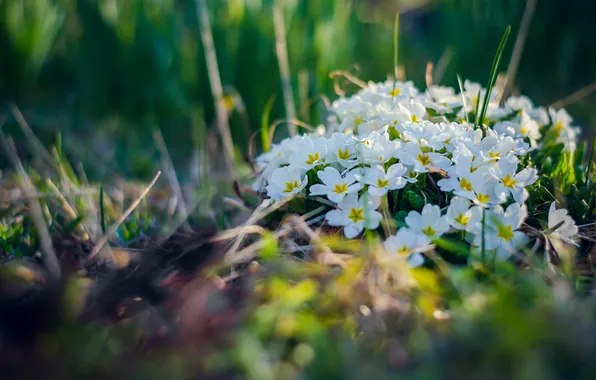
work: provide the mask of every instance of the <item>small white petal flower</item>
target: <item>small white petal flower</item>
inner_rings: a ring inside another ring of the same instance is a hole
[[[394,164],[385,172],[383,166],[377,165],[370,168],[364,168],[362,175],[355,174],[356,179],[361,183],[369,185],[368,192],[374,196],[385,196],[389,190],[397,190],[403,188],[409,182],[403,177],[407,170],[402,164]]]
[[[358,154],[356,147],[356,141],[353,136],[341,133],[333,133],[328,140],[327,151],[328,149],[329,162],[337,162],[345,168],[352,168],[357,164]]]
[[[309,136],[303,136],[303,138],[295,142],[296,147],[295,152],[289,157],[289,163],[306,171],[318,165],[326,163],[327,149],[327,143],[325,138],[313,138]]]
[[[471,207],[470,199],[463,197],[454,197],[451,201],[446,214],[448,220],[451,227],[458,230],[462,230],[470,232],[477,232],[481,227],[482,211],[478,206]]]
[[[408,264],[413,267],[421,266],[424,262],[424,259],[419,250],[428,247],[431,243],[430,239],[425,235],[420,234],[408,228],[402,228],[398,230],[396,234],[387,238],[384,243],[384,247],[387,252],[391,254],[394,254],[407,260]]]
[[[302,175],[301,169],[291,166],[286,166],[274,170],[269,181],[269,183],[266,188],[268,196],[276,201],[300,192],[304,189],[308,182],[308,178]]]
[[[396,153],[400,150],[401,146],[400,141],[392,141],[387,133],[386,128],[382,130],[373,132],[364,139],[360,140],[357,146],[360,153],[360,159],[363,163],[372,165],[377,164],[383,164],[395,157]]]
[[[353,174],[347,173],[345,177],[342,177],[338,170],[332,167],[326,167],[325,169],[317,172],[317,175],[324,184],[313,184],[310,188],[310,195],[315,196],[325,195],[330,201],[337,203],[340,202],[343,198],[349,194],[357,192],[363,187],[360,183],[356,183],[356,179]]]
[[[406,217],[405,222],[409,228],[418,233],[424,234],[431,239],[438,238],[449,230],[449,223],[446,216],[441,216],[441,212],[439,206],[428,204],[426,204],[423,209],[421,214],[416,211],[410,211]]]
[[[451,160],[439,153],[429,152],[425,149],[421,149],[420,145],[411,142],[407,142],[401,151],[397,152],[397,156],[404,165],[408,165],[413,167],[414,171],[422,173],[427,172],[430,168],[446,170],[451,164]]]
[[[364,228],[371,229],[377,229],[383,216],[376,210],[379,206],[379,199],[366,193],[359,198],[356,192],[346,196],[343,200],[338,203],[338,208],[327,212],[326,217],[328,224],[332,226],[344,227],[344,235],[348,238],[353,238],[360,234]]]
[[[496,166],[489,169],[491,174],[499,181],[499,186],[497,186],[495,192],[500,197],[508,197],[510,193],[516,202],[522,204],[527,200],[529,194],[526,188],[536,182],[538,178],[536,169],[532,168],[526,168],[517,173],[517,169],[519,161],[515,155],[509,155],[498,162]]]
[[[552,229],[559,226],[550,234],[570,243],[577,245],[576,243],[572,241],[572,238],[577,235],[578,231],[578,227],[576,225],[574,220],[568,215],[568,211],[564,208],[556,209],[555,202],[552,202],[549,209],[548,222],[548,228]]]
[[[526,244],[529,240],[525,234],[518,230],[527,216],[527,208],[525,205],[521,206],[516,203],[512,203],[504,212],[501,206],[494,207],[493,209],[486,212],[485,227],[484,233],[485,237],[485,249],[490,250],[496,250],[497,258],[506,259]],[[482,241],[482,231],[475,235],[472,244],[477,247],[481,247]]]

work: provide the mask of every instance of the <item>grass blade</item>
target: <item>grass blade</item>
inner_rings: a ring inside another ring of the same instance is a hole
[[[511,26],[508,26],[505,31],[503,35],[494,58],[490,73],[488,82],[486,87],[486,91],[482,108],[479,118],[476,118],[476,128],[481,126],[487,111],[490,98],[495,82],[500,61],[508,38],[511,31]],[[483,127],[483,136],[486,132]]]
[[[270,113],[272,108],[275,101],[275,96],[271,96],[266,104],[261,117],[261,136],[262,142],[263,152],[270,152],[271,142],[269,135]]]
[[[393,43],[394,57],[394,79],[392,91],[393,101],[394,104],[395,97],[395,93],[396,83],[398,79],[398,51],[399,43],[398,45],[399,37],[399,12],[397,12],[395,16],[394,23]]]
[[[101,225],[102,235],[105,235],[106,231],[105,215],[104,194],[104,190],[102,185],[100,188],[99,196],[100,210],[100,223]]]
[[[464,93],[463,84],[461,78],[459,74],[457,74],[457,78],[461,96],[462,98],[463,107],[466,121],[466,123],[469,123],[468,112],[465,98]]]
[[[593,168],[594,152],[594,151],[596,147],[596,134],[593,138],[588,161],[587,165],[586,178],[586,184],[590,185],[591,181],[591,176]]]
[[[286,30],[282,7],[278,1],[275,1],[273,12],[274,27],[275,31],[276,51],[276,55],[278,60],[281,79],[282,88],[287,119],[292,120],[296,120],[296,112],[290,76],[290,71],[287,46],[286,37]],[[297,126],[293,122],[288,124],[290,136],[295,136],[297,133]]]

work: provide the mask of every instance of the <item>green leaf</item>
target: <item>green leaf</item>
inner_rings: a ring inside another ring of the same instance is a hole
[[[406,193],[408,201],[412,207],[412,208],[416,210],[420,210],[424,207],[425,201],[425,200],[422,196],[411,190]]]

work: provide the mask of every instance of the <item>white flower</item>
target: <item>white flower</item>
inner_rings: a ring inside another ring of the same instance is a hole
[[[338,209],[327,212],[326,217],[328,224],[332,226],[344,226],[344,233],[347,238],[353,238],[360,234],[366,226],[367,229],[375,229],[379,226],[382,216],[377,210],[380,202],[378,198],[373,197],[366,193],[359,198],[355,192],[346,196],[343,200],[338,203]]]
[[[360,182],[369,185],[368,192],[374,196],[381,196],[386,195],[389,190],[397,190],[403,188],[409,182],[403,177],[407,170],[402,164],[394,164],[385,172],[383,165],[377,165],[370,168],[364,168],[363,175],[355,174],[356,179]]]
[[[552,230],[556,227],[558,227],[550,234],[570,243],[577,245],[572,239],[578,232],[578,228],[575,223],[573,219],[568,215],[568,211],[564,208],[560,209],[556,209],[555,202],[552,202],[549,209],[548,222],[548,228]]]
[[[424,234],[431,239],[437,238],[449,230],[449,223],[446,216],[441,216],[441,212],[439,206],[427,204],[423,207],[422,213],[418,213],[417,211],[410,211],[406,217],[405,222],[409,228],[418,233]]]
[[[341,133],[333,133],[329,139],[327,148],[329,157],[329,162],[337,162],[345,168],[351,168],[357,164],[358,154],[356,147],[356,140],[354,140],[353,135],[349,135]]]
[[[499,206],[487,211],[485,218],[485,249],[491,251],[496,250],[496,257],[500,259],[506,259],[526,244],[529,240],[527,236],[518,230],[527,216],[527,209],[525,205],[521,206],[516,203],[512,203],[505,211]],[[482,243],[482,230],[480,233],[475,235],[472,244],[477,247],[481,247]]]
[[[472,200],[475,195],[471,179],[475,171],[477,170],[472,167],[472,157],[468,156],[460,156],[460,157],[456,164],[447,169],[448,178],[441,179],[437,183],[441,190],[447,192],[453,191],[457,195],[465,196]],[[486,169],[481,169],[476,176],[484,171]]]
[[[318,165],[326,163],[327,147],[326,139],[322,138],[313,138],[309,136],[303,136],[302,139],[297,139],[295,143],[296,148],[294,154],[293,152],[289,159],[289,163],[306,171]]]
[[[362,184],[356,183],[356,179],[353,174],[349,173],[346,174],[345,179],[339,172],[339,171],[332,167],[326,167],[325,169],[317,172],[317,175],[324,184],[313,184],[310,188],[310,195],[313,196],[325,195],[331,201],[336,203],[340,202],[343,198],[349,194],[357,192],[362,188]]]
[[[422,147],[430,148],[436,150],[441,150],[445,146],[445,142],[450,139],[450,134],[442,129],[440,124],[436,124],[428,121],[422,121],[424,122],[416,123],[408,122],[404,124],[404,128],[403,137],[409,141],[418,143]]]
[[[306,176],[302,177],[301,170],[298,168],[291,166],[286,166],[274,170],[269,181],[269,183],[266,188],[268,196],[276,201],[300,192],[304,189],[308,182],[308,178]]]
[[[387,132],[384,128],[383,130],[373,132],[366,138],[360,141],[357,146],[360,153],[360,158],[363,163],[370,164],[384,164],[394,157],[401,147],[400,142],[391,140]]]
[[[373,120],[366,121],[359,124],[357,128],[357,132],[358,136],[367,136],[371,134],[373,132],[378,131],[382,129],[382,125],[380,124],[378,120],[373,119]]]
[[[418,267],[424,263],[424,258],[419,251],[420,250],[427,247],[431,244],[430,239],[425,235],[420,234],[407,228],[400,228],[396,234],[387,238],[384,243],[384,248],[388,253],[397,255],[406,259],[409,265],[413,267]]]
[[[573,120],[566,110],[562,108],[558,110],[551,108],[550,107],[548,111],[551,118],[553,130],[557,133],[566,128],[570,127]]]
[[[481,151],[482,157],[486,160],[491,161],[495,161],[509,154],[515,146],[515,142],[511,136],[504,136],[504,137],[497,135],[495,131],[489,130],[486,137],[482,140],[481,145]]]
[[[454,197],[451,201],[446,214],[448,220],[451,227],[458,230],[462,230],[470,232],[476,232],[481,228],[482,210],[478,207],[471,207],[470,199],[462,197]]]
[[[423,173],[428,171],[431,168],[446,170],[451,165],[451,161],[441,154],[430,151],[426,151],[426,149],[421,149],[420,145],[411,142],[407,142],[401,151],[397,152],[397,157],[406,165],[412,166],[414,171]]]
[[[495,191],[499,197],[508,197],[510,193],[516,202],[522,204],[527,200],[529,194],[525,188],[535,183],[538,178],[536,169],[532,168],[526,168],[517,173],[517,169],[519,161],[515,155],[510,155],[499,161],[496,166],[489,169],[490,173],[500,182]]]
[[[396,112],[400,115],[397,120],[400,121],[421,122],[426,115],[426,108],[420,103],[415,101],[411,101],[407,104],[398,104]]]

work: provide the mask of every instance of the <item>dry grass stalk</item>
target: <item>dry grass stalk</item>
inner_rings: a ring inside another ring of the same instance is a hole
[[[148,193],[155,184],[160,176],[161,175],[161,171],[156,174],[156,175],[147,187],[143,191],[140,195],[128,208],[120,217],[110,228],[105,234],[104,236],[100,238],[93,248],[88,257],[88,261],[92,259],[97,255],[113,234],[117,229],[136,208]]]
[[[278,1],[275,1],[275,4],[273,8],[273,17],[275,33],[276,47],[276,54],[279,65],[283,96],[287,119],[292,120],[296,120],[296,110],[293,96],[288,55],[287,48],[285,23],[283,15],[283,10]],[[290,123],[289,126],[289,132],[291,136],[295,136],[297,133],[297,125]]]
[[[64,210],[71,219],[74,220],[78,218],[78,214],[76,210],[71,206],[66,198],[60,191],[54,183],[53,183],[49,177],[46,182],[47,184],[52,190],[56,196],[60,201]],[[77,226],[77,228],[83,235],[83,240],[89,240],[89,231],[84,227],[82,223]]]
[[[187,209],[183,193],[175,170],[161,131],[157,129],[153,131],[153,137],[157,147],[160,152],[163,169],[166,173],[169,182],[174,192],[175,197],[177,198],[176,207],[179,219],[185,227],[190,228],[187,221],[189,215]]]
[[[501,100],[506,99],[513,86],[519,66],[527,37],[535,11],[536,5],[536,0],[527,0],[526,5],[514,46],[511,59],[509,64],[501,98]]]
[[[228,172],[235,179],[236,173],[234,163],[234,148],[229,125],[228,115],[223,95],[223,89],[221,81],[209,18],[205,0],[196,0],[196,5],[200,27],[200,34],[204,49],[207,69],[212,95],[215,102],[217,125],[222,142],[224,152],[224,158]]]
[[[596,92],[596,82],[594,82],[577,91],[553,103],[552,103],[550,107],[555,108],[560,108],[568,106],[568,105],[576,103],[595,92]]]

